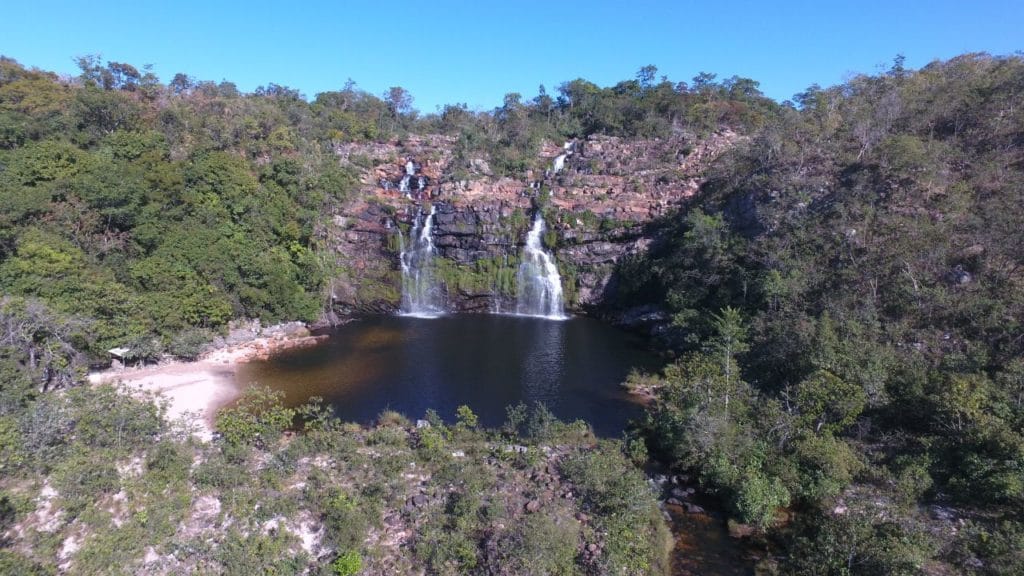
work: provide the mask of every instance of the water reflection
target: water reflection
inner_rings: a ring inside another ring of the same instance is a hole
[[[618,386],[631,368],[657,369],[658,361],[637,338],[590,319],[576,318],[560,322],[527,317],[480,315],[454,315],[431,320],[389,316],[372,317],[339,328],[324,345],[289,353],[269,361],[249,364],[239,371],[239,383],[261,382],[286,393],[286,402],[297,406],[313,395],[323,396],[341,418],[366,423],[385,409],[396,410],[414,419],[432,407],[448,420],[454,418],[456,406],[468,404],[488,427],[503,423],[506,405],[542,401],[561,419],[587,419],[601,435],[618,436],[630,418],[639,416],[640,410]]]

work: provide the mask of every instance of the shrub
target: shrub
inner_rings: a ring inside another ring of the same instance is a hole
[[[501,549],[510,556],[501,559],[501,564],[516,574],[543,574],[556,576],[580,574],[580,570],[575,563],[580,542],[579,523],[570,518],[556,518],[546,514],[532,514],[519,523],[501,543]]]
[[[387,446],[398,448],[407,446],[408,439],[408,435],[405,429],[395,426],[379,426],[371,431],[367,437],[367,444]]]
[[[604,448],[573,455],[563,462],[562,471],[576,487],[583,500],[600,513],[613,514],[641,510],[653,503],[653,495],[642,474],[617,450]]]
[[[407,428],[411,426],[409,419],[397,411],[389,410],[385,410],[378,415],[377,420],[377,426],[393,426]]]
[[[356,574],[362,570],[362,560],[359,554],[353,551],[349,551],[342,554],[331,563],[331,571],[334,576],[351,576]]]
[[[54,568],[41,565],[27,557],[16,551],[7,549],[0,549],[0,574],[6,574],[24,576],[48,576],[57,573]]]
[[[200,328],[189,328],[180,332],[171,338],[166,348],[166,352],[178,358],[186,360],[193,361],[197,359],[214,337],[214,333],[212,331]]]
[[[594,450],[570,456],[562,463],[562,471],[575,486],[585,504],[597,513],[596,523],[606,534],[607,545],[603,557],[606,573],[627,574],[664,573],[668,564],[667,555],[671,547],[671,537],[657,506],[657,502],[642,473],[629,462],[619,449],[616,442]]]
[[[95,387],[81,387],[71,390],[68,395],[75,420],[75,438],[86,445],[95,448],[113,448],[120,451],[134,446],[153,438],[163,430],[162,410],[152,402],[135,398],[128,389],[121,384],[119,388],[106,384]]]
[[[295,416],[295,410],[282,406],[283,393],[263,386],[256,386],[246,390],[241,399],[235,406],[221,410],[217,417],[216,426],[228,444],[239,445],[264,445],[278,438],[284,430],[291,425]]]
[[[456,426],[460,431],[467,430],[474,430],[478,428],[479,424],[479,418],[468,405],[460,405],[457,409],[457,422]]]
[[[25,460],[24,448],[23,447],[24,442],[19,429],[17,420],[11,416],[0,416],[0,472],[6,475],[23,464]]]
[[[420,429],[418,433],[418,443],[417,450],[420,456],[426,460],[431,461],[439,460],[445,456],[446,439],[444,429],[432,426],[432,427]]]
[[[252,478],[245,466],[238,462],[229,460],[224,454],[213,453],[207,455],[207,459],[197,466],[193,473],[193,481],[199,489],[210,488],[224,490],[246,485]]]
[[[110,451],[91,450],[78,446],[67,459],[59,463],[54,472],[54,484],[64,503],[70,517],[75,517],[105,494],[114,494],[120,487],[120,478],[114,463],[114,456]]]
[[[182,481],[187,480],[192,462],[192,457],[185,445],[171,441],[164,441],[155,445],[146,455],[145,467],[150,476],[160,483],[165,484],[176,481]]]
[[[218,571],[226,576],[252,576],[257,574],[292,575],[302,574],[307,567],[308,558],[303,551],[295,554],[290,551],[295,545],[295,538],[287,531],[279,531],[266,535],[258,534],[245,537],[233,528],[214,550],[214,558],[222,569]]]
[[[371,509],[367,502],[361,502],[352,496],[339,490],[332,489],[324,507],[322,518],[324,523],[326,539],[339,549],[350,550],[357,550],[362,543],[376,511]]]

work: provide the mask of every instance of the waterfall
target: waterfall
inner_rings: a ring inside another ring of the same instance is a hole
[[[427,185],[427,179],[425,175],[417,174],[419,167],[410,157],[404,165],[404,173],[398,184],[398,189],[401,194],[404,194],[407,199],[413,199],[413,189],[417,192],[416,196],[420,197],[425,190]],[[385,189],[390,189],[386,185]]]
[[[563,308],[563,294],[560,276],[552,255],[544,251],[541,240],[545,227],[543,217],[538,210],[526,241],[517,275],[517,285],[518,289],[516,310],[517,314],[543,317],[551,319],[565,319]]]
[[[575,142],[570,141],[563,144],[563,153],[559,155],[553,160],[551,174],[553,176],[561,172],[564,168],[567,157],[573,154],[575,150]]]
[[[552,171],[552,175],[559,173],[564,167],[564,165],[567,154],[561,154],[554,159],[553,164]]]
[[[402,293],[401,314],[419,317],[436,317],[444,314],[444,296],[440,287],[434,279],[433,260],[435,252],[432,236],[432,231],[435,208],[432,204],[429,214],[424,219],[421,211],[417,216],[407,245],[399,230],[400,246],[400,258],[402,278]]]

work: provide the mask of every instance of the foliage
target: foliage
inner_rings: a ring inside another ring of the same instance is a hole
[[[794,504],[810,514],[805,538],[793,541],[786,570],[802,573],[916,573],[925,559],[942,552],[925,544],[912,524],[915,507],[946,497],[944,504],[975,509],[990,530],[1001,521],[1016,521],[1024,492],[1020,359],[1024,351],[1019,319],[1024,317],[1020,204],[1024,173],[1018,160],[1023,125],[1016,101],[1024,71],[1021,57],[968,54],[911,72],[898,57],[891,70],[828,88],[814,86],[765,116],[750,138],[715,161],[699,194],[689,204],[654,225],[657,241],[646,254],[623,260],[619,266],[620,306],[657,303],[675,320],[667,335],[677,359],[651,387],[661,390],[646,428],[653,453],[676,467],[690,469],[742,519],[769,527],[775,506]],[[827,518],[813,515],[862,489],[869,480],[878,480],[894,519],[889,524],[858,515]],[[689,88],[699,94],[715,89],[706,76]],[[583,100],[589,89],[581,83],[575,87]]]
[[[613,443],[593,451],[575,455],[562,463],[563,474],[574,484],[586,506],[600,515],[603,520],[601,526],[608,534],[606,548],[602,560],[608,573],[635,574],[663,573],[666,568],[666,553],[670,546],[665,543],[671,539],[660,522],[660,513],[652,492],[642,474],[628,462],[619,445]]]
[[[331,564],[331,568],[333,576],[352,576],[359,573],[362,569],[362,560],[358,553],[349,551],[339,555]]]
[[[515,574],[545,574],[561,576],[569,576],[581,573],[576,561],[579,538],[578,527],[575,522],[564,518],[553,518],[546,514],[531,514],[508,537],[507,541],[502,542],[503,547],[511,557],[506,560],[505,566]]]
[[[914,528],[908,529],[896,523],[877,520],[863,514],[846,514],[832,517],[817,518],[801,527],[785,566],[786,573],[837,575],[867,574],[872,575],[918,574],[923,561],[935,551],[928,535]]]
[[[619,260],[616,305],[656,304],[674,319],[665,332],[673,360],[650,387],[660,391],[645,427],[651,456],[690,471],[742,521],[770,527],[779,506],[795,505],[802,516],[783,540],[788,549],[781,569],[794,573],[912,573],[937,554],[951,555],[978,572],[1020,573],[1020,509],[1024,499],[1024,341],[1020,337],[1024,306],[1021,142],[1024,59],[968,54],[910,71],[897,59],[891,70],[826,88],[813,86],[781,105],[764,98],[754,80],[702,72],[688,83],[659,78],[653,65],[608,88],[578,78],[530,98],[510,92],[497,109],[477,113],[460,104],[421,117],[401,86],[377,97],[349,84],[310,99],[274,83],[245,95],[229,82],[198,81],[180,73],[164,85],[148,69],[89,56],[79,59],[82,76],[70,80],[0,57],[0,444],[1,478],[50,477],[70,518],[83,525],[103,525],[112,494],[159,486],[161,495],[186,481],[189,448],[171,447],[157,407],[137,404],[109,387],[46,394],[81,383],[85,365],[106,360],[108,348],[127,346],[132,361],[151,361],[165,352],[190,359],[233,318],[313,319],[327,300],[328,256],[319,215],[345,203],[360,180],[330,152],[347,142],[387,141],[414,132],[441,132],[455,139],[450,179],[463,179],[484,157],[498,175],[539,175],[546,167],[536,156],[542,143],[600,134],[654,139],[678,132],[698,136],[727,127],[745,136],[710,169],[704,187],[678,212],[650,225],[651,249]],[[272,451],[295,414],[264,389],[225,411],[218,423],[225,450],[207,452],[187,481],[222,496],[227,516],[292,505],[267,494],[298,468],[296,452],[250,459],[255,444]],[[563,465],[609,538],[602,571],[641,572],[655,569],[656,512],[620,448],[569,457]],[[324,417],[312,425],[305,449],[330,447],[336,465],[346,467],[361,442],[375,454],[369,469],[399,473],[412,457],[429,466],[451,466],[450,450],[477,425],[468,409],[455,427],[410,434],[408,422],[391,414],[375,430],[348,435]],[[206,572],[287,573],[308,570],[310,561],[283,532],[265,533],[254,524],[226,530],[216,551],[190,541],[174,552]],[[446,498],[445,518],[428,521],[416,554],[434,572],[463,572],[483,566],[484,520],[492,509],[463,486]],[[538,459],[537,443],[590,441],[586,426],[558,423],[543,406],[510,408],[503,435],[532,445],[516,466]],[[570,530],[537,515],[514,538],[536,555],[514,561],[526,571],[569,573]],[[150,500],[131,511],[135,519],[83,548],[84,569],[122,564],[143,526],[176,525]],[[937,549],[913,521],[913,510],[939,496],[977,512],[953,551]],[[453,290],[515,292],[515,262],[480,261],[471,267],[441,264],[438,276]],[[356,543],[334,555],[351,570],[361,528],[387,490],[376,482],[373,497],[353,489],[331,507],[337,537]],[[886,517],[821,513],[871,480],[893,504]],[[49,573],[56,569],[12,549],[0,550],[0,573]],[[393,284],[364,282],[355,289],[365,301],[396,300]],[[131,454],[144,463],[145,480],[122,480],[118,467]],[[57,557],[56,537],[39,536],[40,559]],[[579,214],[588,230],[615,228],[615,222]],[[506,228],[525,229],[524,215],[513,213]],[[628,454],[639,461],[644,454],[634,442]]]
[[[284,394],[258,385],[245,390],[241,399],[233,406],[221,410],[217,417],[216,427],[229,445],[264,445],[275,440],[285,428],[291,426],[296,413],[294,409],[286,408],[280,404]]]

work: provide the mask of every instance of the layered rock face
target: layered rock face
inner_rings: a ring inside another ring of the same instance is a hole
[[[362,174],[359,192],[324,228],[326,239],[338,254],[339,269],[332,293],[335,313],[395,311],[400,301],[399,251],[417,217],[434,207],[433,242],[436,250],[435,277],[442,283],[450,311],[497,312],[513,310],[515,299],[515,273],[534,211],[542,209],[548,226],[543,243],[557,258],[568,310],[592,310],[614,298],[613,269],[623,256],[645,250],[650,240],[644,236],[644,225],[697,193],[709,163],[740,139],[728,130],[700,140],[680,136],[661,140],[630,140],[597,136],[563,145],[543,145],[534,168],[521,180],[495,176],[485,158],[454,160],[455,139],[442,136],[413,137],[389,143],[340,145],[335,151],[341,161],[358,167]]]

